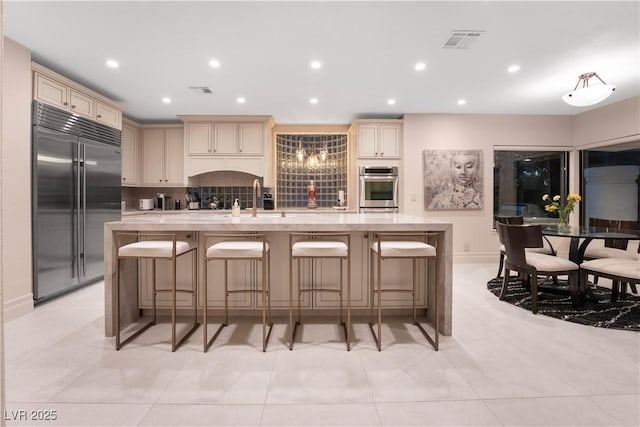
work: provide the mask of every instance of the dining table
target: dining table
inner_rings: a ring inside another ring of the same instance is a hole
[[[565,237],[570,238],[569,255],[569,260],[579,265],[584,261],[584,254],[589,244],[596,239],[603,239],[608,240],[610,239],[632,241],[633,240],[640,240],[640,230],[635,230],[612,228],[607,228],[588,226],[579,226],[575,225],[565,226],[560,226],[556,224],[546,224],[541,226],[543,236]]]
[[[601,227],[572,225],[566,226],[561,226],[557,224],[542,224],[541,228],[543,236],[564,237],[570,239],[569,253],[568,256],[569,260],[579,265],[584,261],[585,252],[588,246],[593,240],[602,239],[607,240],[612,239],[629,241],[640,240],[640,230],[636,230]],[[579,300],[579,305],[582,305],[586,299],[591,301],[598,302],[599,300],[592,291],[588,283],[579,283],[579,287],[582,291]],[[569,291],[563,288],[549,287],[547,291],[555,293],[565,293]],[[554,253],[556,252],[552,246]]]

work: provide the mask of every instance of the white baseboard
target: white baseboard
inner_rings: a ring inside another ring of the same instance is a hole
[[[495,262],[497,267],[499,258],[499,254],[496,250],[496,252],[472,252],[459,252],[453,254],[453,262],[468,263],[488,263]]]
[[[31,293],[26,294],[26,295],[16,298],[4,302],[3,313],[4,321],[7,322],[17,318],[26,314],[33,311],[34,307],[33,294]]]

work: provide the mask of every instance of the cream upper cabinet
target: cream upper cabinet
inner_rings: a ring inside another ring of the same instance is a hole
[[[238,128],[237,124],[224,123],[214,124],[214,147],[213,154],[220,154],[224,155],[231,154],[235,154],[239,152],[238,145]]]
[[[110,106],[99,101],[96,101],[96,109],[95,120],[106,125],[117,128],[121,128],[121,112],[118,110]]]
[[[385,158],[389,159],[396,158],[400,158],[401,154],[402,128],[402,120],[389,120],[387,121],[356,121],[354,124],[359,158]]]
[[[35,76],[35,84],[34,97],[41,101],[63,109],[68,109],[68,100],[69,88],[66,86],[58,82],[43,75],[37,73]]]
[[[32,67],[33,71],[33,97],[37,100],[89,119],[118,129],[122,129],[122,110],[114,103],[103,96],[70,80],[65,77],[34,63]]]
[[[260,123],[239,123],[239,152],[243,154],[263,154],[263,125]]]
[[[137,184],[137,163],[138,159],[137,154],[137,129],[131,126],[123,125],[121,142],[122,160],[121,183],[125,186],[132,186]]]
[[[233,155],[261,155],[264,151],[264,136],[265,128],[263,123],[187,123],[185,127],[186,131],[187,156],[214,155],[220,155],[224,156]]]
[[[143,185],[156,186],[182,185],[183,161],[183,132],[181,128],[145,128],[143,131],[143,158],[142,167]]]
[[[94,100],[90,97],[84,94],[73,89],[70,89],[69,94],[69,107],[70,111],[78,114],[93,119],[95,112],[95,104]]]
[[[213,148],[212,142],[213,138],[212,126],[207,123],[191,123],[186,126],[187,135],[187,139],[186,143],[188,148],[188,154],[193,155],[207,155],[212,154]]]

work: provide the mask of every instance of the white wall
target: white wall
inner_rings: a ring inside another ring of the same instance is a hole
[[[635,97],[596,109],[585,112],[572,117],[573,135],[573,145],[579,148],[583,146],[587,147],[631,141],[636,141],[640,140],[640,97]]]
[[[1,192],[3,211],[1,222],[2,238],[2,280],[4,304],[4,319],[7,321],[33,309],[31,269],[31,222],[30,199],[31,188],[30,145],[31,60],[30,50],[8,38],[4,38],[2,69],[2,169]]]
[[[507,146],[544,147],[572,147],[572,128],[571,117],[566,116],[493,115],[451,114],[404,114],[404,128],[401,207],[404,213],[434,218],[442,218],[453,222],[454,256],[466,255],[483,259],[496,259],[498,243],[496,234],[492,229],[493,207],[493,147],[499,145]],[[425,211],[423,199],[423,174],[422,153],[423,149],[480,149],[483,153],[483,181],[484,207],[480,210],[452,211]]]

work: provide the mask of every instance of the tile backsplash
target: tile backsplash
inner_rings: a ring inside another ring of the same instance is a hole
[[[259,179],[261,189],[257,199],[257,207],[262,209],[262,196],[265,192],[272,193],[272,188],[263,188],[263,178],[241,172],[227,171],[218,171],[203,174],[189,178],[189,185],[185,187],[122,187],[121,197],[125,204],[127,209],[138,209],[138,201],[142,198],[154,198],[154,206],[157,206],[157,193],[165,193],[169,197],[168,208],[175,209],[175,202],[179,200],[181,209],[187,209],[187,192],[195,195],[196,191],[200,199],[200,209],[209,209],[209,203],[215,196],[218,200],[218,209],[230,209],[235,199],[239,199],[241,208],[251,208],[253,204],[253,179]]]

